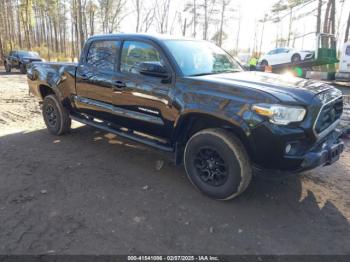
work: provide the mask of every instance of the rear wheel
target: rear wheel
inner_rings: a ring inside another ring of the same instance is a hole
[[[294,54],[291,59],[292,64],[293,63],[296,63],[301,61],[301,56],[298,54]]]
[[[27,70],[26,71],[26,66],[24,64],[20,64],[20,73],[25,74]]]
[[[261,62],[261,66],[265,67],[268,66],[268,61],[264,60]]]
[[[248,155],[242,143],[231,133],[222,129],[207,129],[197,133],[191,137],[187,143],[184,154],[184,162],[187,175],[193,185],[203,193],[215,199],[224,200],[232,199],[242,193],[248,186],[251,180],[252,172]]]
[[[6,63],[5,65],[5,69],[6,73],[10,73],[11,71],[11,66]]]
[[[61,135],[66,133],[69,132],[71,125],[71,120],[68,112],[62,105],[56,97],[55,95],[49,95],[44,98],[42,110],[44,120],[48,130],[51,134],[57,135]]]

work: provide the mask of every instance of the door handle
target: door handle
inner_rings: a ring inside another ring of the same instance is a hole
[[[115,81],[113,85],[113,88],[117,89],[121,89],[126,87],[126,84],[124,82],[120,81]]]

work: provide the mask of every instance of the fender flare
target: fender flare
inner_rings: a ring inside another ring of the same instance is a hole
[[[182,126],[187,120],[189,117],[197,115],[201,117],[206,117],[214,119],[227,123],[227,127],[233,127],[234,129],[242,131],[242,132],[245,136],[249,136],[250,134],[250,129],[248,125],[244,120],[244,119],[239,116],[236,114],[232,116],[230,118],[216,115],[210,112],[205,112],[197,110],[187,110],[178,116],[174,123],[174,127],[173,138],[176,139],[181,131]]]

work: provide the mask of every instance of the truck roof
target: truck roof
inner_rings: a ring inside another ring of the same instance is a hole
[[[100,39],[105,39],[118,37],[122,38],[126,38],[143,39],[156,41],[171,40],[195,40],[191,38],[182,37],[164,34],[153,34],[133,33],[132,34],[126,33],[119,33],[117,34],[109,34],[95,35],[90,37],[89,40]],[[200,40],[196,40],[197,42],[198,41]]]

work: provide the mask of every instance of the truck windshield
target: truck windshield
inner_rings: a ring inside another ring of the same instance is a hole
[[[39,54],[35,52],[19,51],[18,52],[19,57],[23,57],[34,58],[40,58]]]
[[[189,76],[195,76],[213,74],[223,73],[238,72],[242,71],[241,66],[231,57],[223,50],[217,46],[211,43],[206,41],[188,40],[164,40],[165,44],[175,59],[181,70],[184,75]]]

